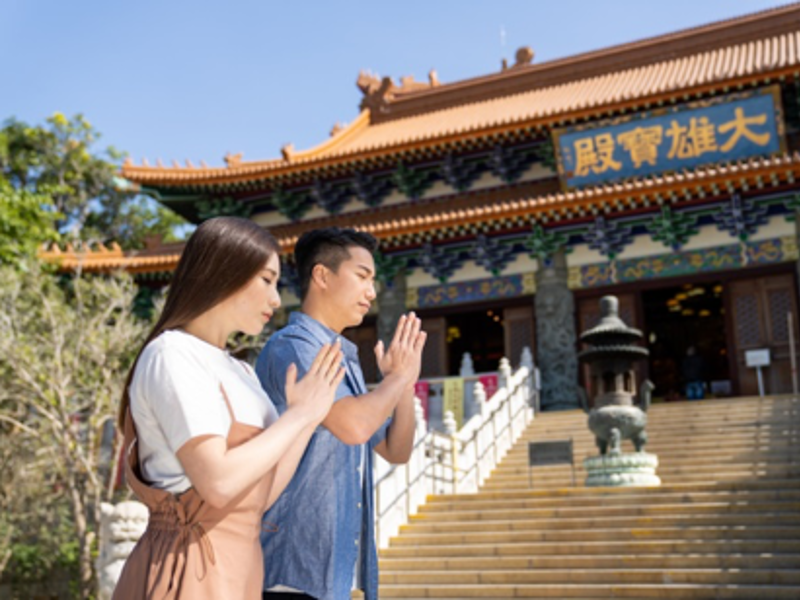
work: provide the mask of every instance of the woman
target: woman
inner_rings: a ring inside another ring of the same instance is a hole
[[[305,378],[296,382],[296,367],[290,367],[286,375],[288,408],[280,418],[251,368],[225,352],[226,341],[234,331],[257,335],[280,304],[277,286],[280,268],[277,242],[266,230],[245,219],[222,217],[203,222],[189,239],[176,269],[162,315],[148,337],[127,379],[119,418],[125,429],[126,476],[135,493],[150,509],[148,528],[128,559],[113,598],[256,599],[261,597],[263,566],[259,537],[263,512],[276,500],[291,478],[314,429],[325,418],[344,373],[339,343],[323,347]]]

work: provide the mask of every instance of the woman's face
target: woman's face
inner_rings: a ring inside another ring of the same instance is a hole
[[[281,302],[277,287],[280,274],[280,263],[277,253],[273,253],[259,272],[251,280],[247,285],[228,299],[226,309],[231,316],[236,331],[240,331],[249,335],[259,335]]]

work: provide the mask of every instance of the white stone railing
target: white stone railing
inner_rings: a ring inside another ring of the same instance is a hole
[[[474,396],[481,409],[458,431],[452,413],[448,412],[445,418],[446,433],[427,431],[420,402],[416,400],[417,430],[411,458],[406,465],[391,465],[376,456],[376,536],[379,547],[386,547],[389,540],[430,495],[449,493],[475,493],[519,437],[533,416],[533,407],[538,405],[533,375],[535,371],[528,352],[519,369],[512,374],[508,359],[502,359],[500,366],[500,379],[497,392],[487,401],[483,385],[479,382],[475,383]]]

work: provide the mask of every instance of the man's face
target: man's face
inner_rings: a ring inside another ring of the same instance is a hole
[[[367,250],[359,246],[348,247],[350,257],[342,262],[336,272],[327,269],[327,282],[326,299],[340,329],[360,325],[376,297],[375,282],[375,266],[372,254]]]

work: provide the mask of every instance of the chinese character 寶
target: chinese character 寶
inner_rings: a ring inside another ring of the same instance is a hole
[[[621,134],[617,136],[617,141],[621,143],[624,149],[629,152],[635,168],[639,168],[644,162],[648,162],[651,166],[656,166],[658,147],[662,140],[662,126],[653,126],[651,127],[639,127]]]

